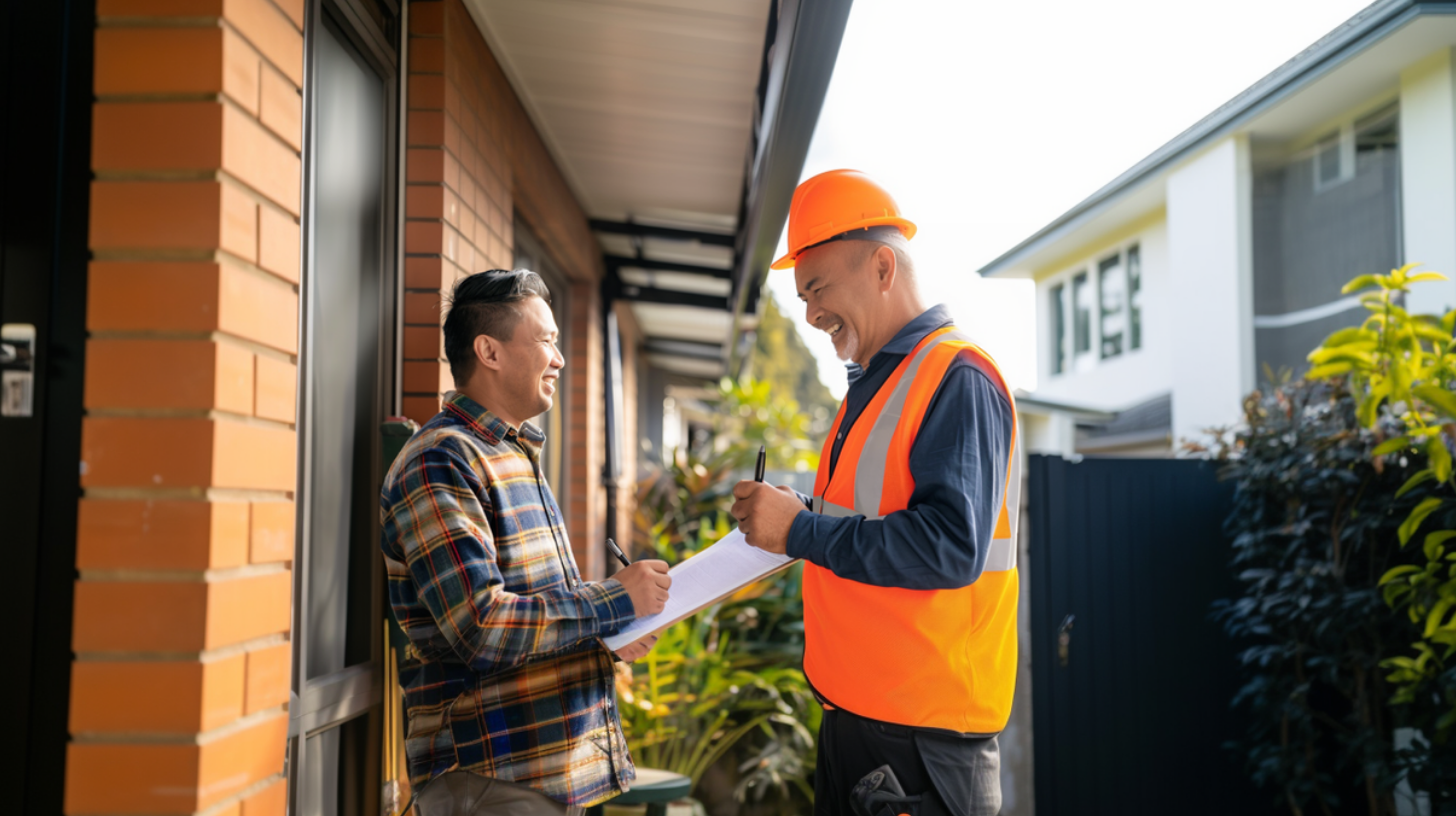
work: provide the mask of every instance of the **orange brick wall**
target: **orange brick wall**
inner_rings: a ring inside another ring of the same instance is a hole
[[[571,325],[565,380],[569,456],[568,485],[552,485],[566,505],[570,535],[580,568],[590,578],[603,574],[604,494],[600,476],[604,450],[602,392],[601,258],[586,217],[461,0],[436,0],[410,3],[407,121],[404,342],[404,412],[421,423],[438,411],[441,392],[452,387],[439,329],[441,298],[460,277],[494,267],[511,268],[515,216],[523,218],[570,280]]]
[[[75,650],[65,808],[74,814],[284,813],[283,764],[287,719],[295,435],[294,422],[298,310],[303,0],[98,0],[87,354],[73,646]]]

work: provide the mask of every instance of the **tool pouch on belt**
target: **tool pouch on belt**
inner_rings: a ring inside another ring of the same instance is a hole
[[[891,767],[887,765],[882,765],[859,780],[851,791],[851,804],[856,816],[901,816],[905,814],[919,816],[922,796],[907,796]]]

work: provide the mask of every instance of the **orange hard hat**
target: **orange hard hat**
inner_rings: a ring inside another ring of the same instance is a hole
[[[898,205],[887,191],[860,171],[843,169],[824,172],[800,183],[793,194],[788,218],[788,253],[770,265],[772,269],[786,269],[795,266],[797,256],[805,250],[854,230],[864,230],[878,226],[892,226],[898,228],[907,240],[914,236],[917,228],[913,222],[901,217]]]

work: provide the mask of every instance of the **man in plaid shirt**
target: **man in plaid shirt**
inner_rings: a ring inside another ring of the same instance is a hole
[[[613,657],[601,640],[638,616],[662,611],[670,581],[664,561],[640,560],[600,584],[580,580],[558,507],[540,469],[543,432],[526,420],[550,409],[563,361],[545,283],[534,272],[493,270],[462,279],[455,288],[444,328],[446,354],[458,390],[406,445],[387,474],[382,492],[382,545],[389,575],[389,600],[410,641],[401,675],[409,724],[406,748],[419,816],[577,813],[626,789],[635,776],[616,710]],[[633,661],[651,649],[652,641],[640,641],[616,654]]]

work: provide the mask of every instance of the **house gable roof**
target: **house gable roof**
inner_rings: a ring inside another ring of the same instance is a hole
[[[1218,108],[1065,213],[977,271],[982,276],[1004,275],[1015,271],[1028,257],[1066,238],[1200,150],[1235,131],[1419,17],[1456,14],[1456,2],[1421,2],[1417,0],[1377,0],[1278,68]]]

